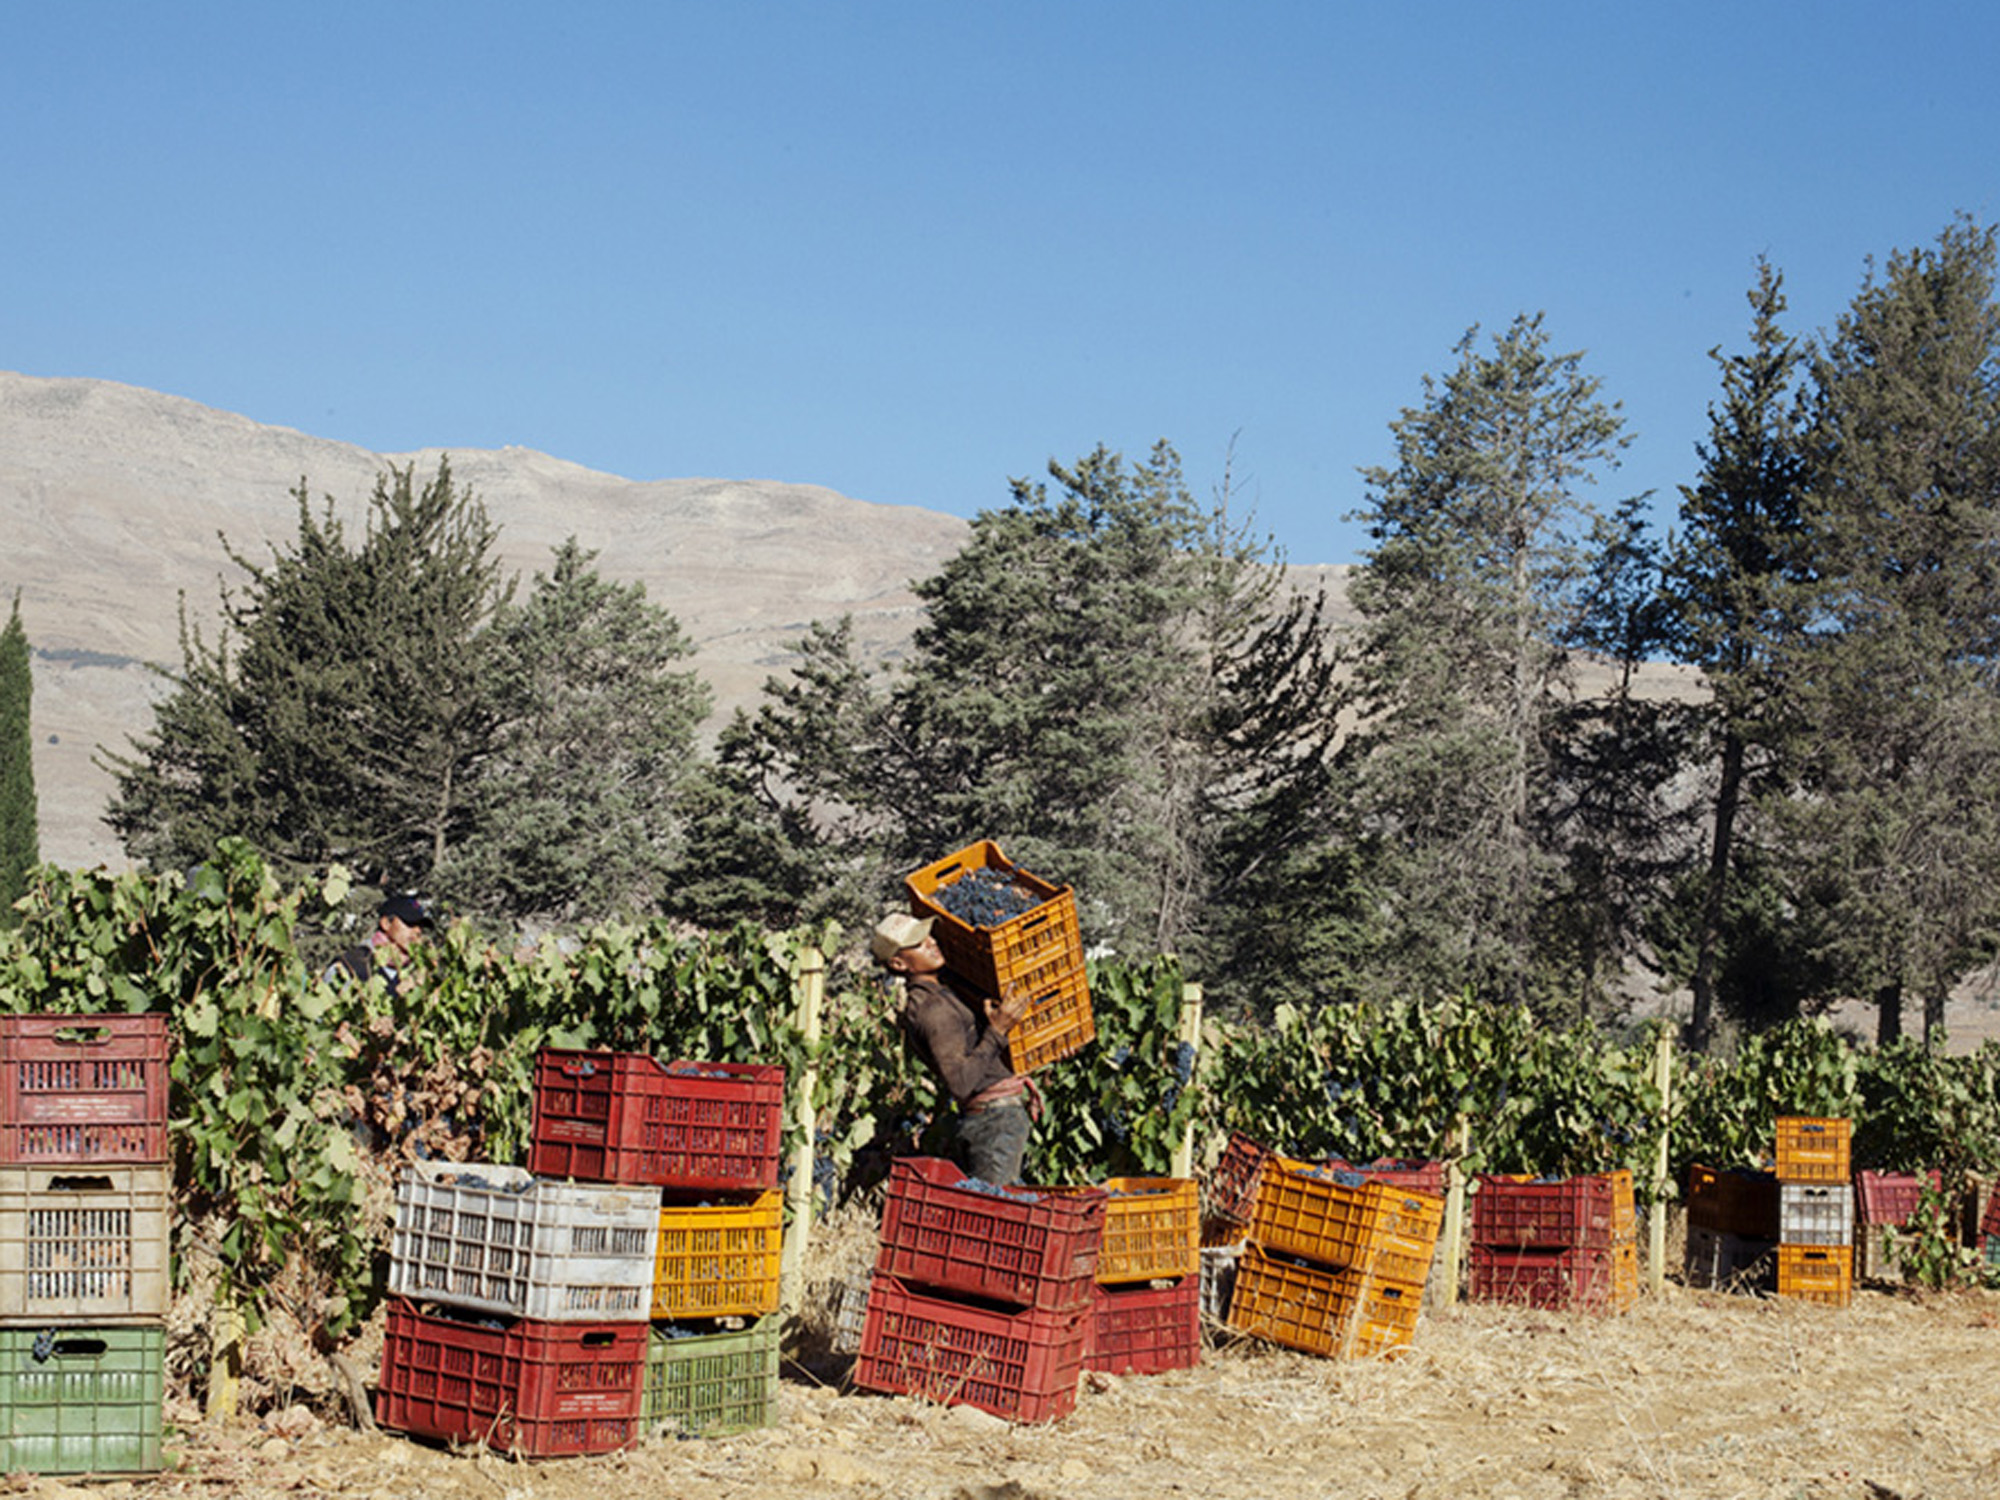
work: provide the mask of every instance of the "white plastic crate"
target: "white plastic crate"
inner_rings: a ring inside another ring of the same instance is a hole
[[[1202,1247],[1199,1252],[1200,1270],[1200,1314],[1204,1324],[1219,1325],[1227,1320],[1243,1245],[1238,1243],[1224,1246]]]
[[[74,1164],[0,1168],[0,1319],[94,1322],[164,1318],[168,1308],[170,1167],[121,1164]]]
[[[390,1293],[477,1311],[553,1322],[645,1321],[652,1301],[660,1206],[659,1189],[540,1179],[519,1166],[416,1161],[405,1168],[397,1184],[397,1218],[391,1244]]]
[[[1848,1183],[1828,1184],[1786,1181],[1780,1183],[1780,1244],[1791,1245],[1843,1246],[1852,1245],[1855,1212],[1853,1188]]]

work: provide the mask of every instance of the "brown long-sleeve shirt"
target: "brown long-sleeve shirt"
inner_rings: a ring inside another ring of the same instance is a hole
[[[924,1053],[947,1090],[960,1105],[1012,1075],[1006,1036],[987,1024],[982,1006],[977,1008],[935,975],[909,977],[906,982],[905,1003],[900,1018],[903,1028]]]

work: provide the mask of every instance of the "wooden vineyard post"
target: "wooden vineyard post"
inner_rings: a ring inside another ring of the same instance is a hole
[[[1194,1049],[1187,1087],[1193,1088],[1193,1062],[1198,1062],[1203,1002],[1203,990],[1199,984],[1188,983],[1183,986],[1177,1036],[1178,1043]],[[1191,1178],[1193,1174],[1195,1124],[1192,1113],[1182,1136],[1172,1154],[1170,1175],[1177,1178]]]
[[[214,1304],[211,1343],[212,1351],[205,1414],[210,1421],[225,1421],[234,1418],[238,1412],[244,1326],[243,1314],[230,1292],[220,1291]]]
[[[790,1223],[783,1239],[780,1264],[781,1305],[787,1315],[796,1315],[801,1304],[803,1269],[812,1224],[816,1121],[813,1103],[817,1081],[817,1067],[809,1062],[793,1082],[793,1117],[802,1130],[802,1138],[793,1151],[786,1191]],[[818,947],[803,948],[796,991],[796,1024],[810,1054],[821,1039],[821,1018],[825,981],[825,959]]]
[[[1655,1076],[1660,1098],[1660,1127],[1655,1156],[1652,1190],[1652,1208],[1649,1215],[1648,1284],[1650,1292],[1656,1296],[1663,1292],[1665,1274],[1666,1194],[1669,1177],[1669,1122],[1671,1118],[1672,1041],[1669,1029],[1664,1024],[1658,1028],[1656,1039]]]
[[[1441,1305],[1454,1306],[1459,1299],[1463,1247],[1466,1183],[1462,1162],[1469,1149],[1469,1119],[1462,1113],[1456,1116],[1447,1143],[1446,1178],[1446,1199],[1439,1254],[1444,1274],[1439,1290]]]

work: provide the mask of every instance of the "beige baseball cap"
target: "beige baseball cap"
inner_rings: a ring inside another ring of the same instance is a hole
[[[919,945],[931,935],[934,918],[920,918],[908,913],[894,913],[885,917],[875,926],[871,939],[871,950],[876,959],[885,962],[900,951]]]

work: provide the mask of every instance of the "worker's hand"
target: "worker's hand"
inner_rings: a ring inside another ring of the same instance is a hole
[[[1025,995],[1009,988],[999,1000],[988,996],[985,1002],[986,1017],[990,1026],[1003,1035],[1009,1033],[1013,1028],[1028,1012],[1031,1000]]]

